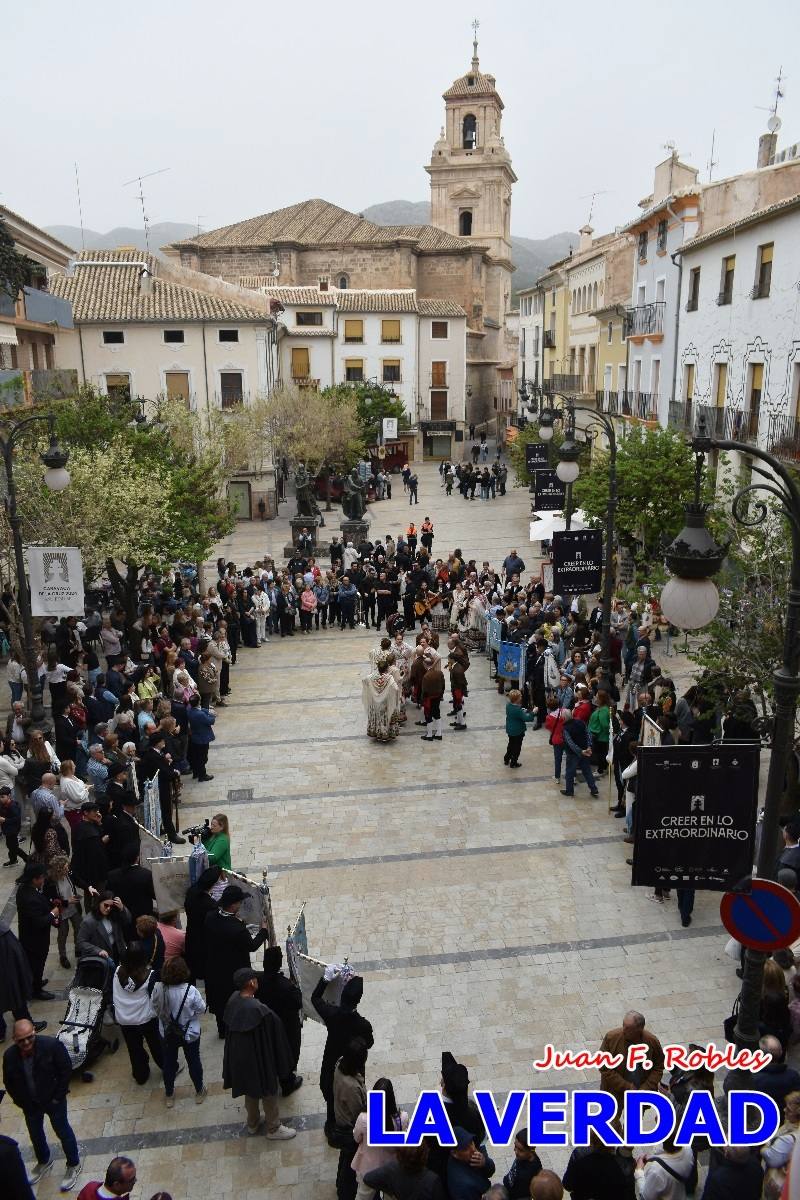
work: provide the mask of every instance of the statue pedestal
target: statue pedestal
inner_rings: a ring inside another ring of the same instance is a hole
[[[369,516],[365,513],[363,517],[357,520],[343,519],[340,524],[341,528],[342,541],[345,546],[350,540],[356,548],[362,542],[368,539],[370,520]]]
[[[328,542],[319,540],[319,528],[325,523],[320,516],[306,517],[290,517],[292,540],[284,548],[284,555],[288,558],[293,555],[297,547],[299,538],[305,528],[312,541],[312,549],[310,553],[317,557],[323,554],[327,554],[329,549]]]

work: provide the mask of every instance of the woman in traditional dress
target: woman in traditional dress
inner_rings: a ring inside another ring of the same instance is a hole
[[[398,706],[396,722],[398,726],[404,724],[407,720],[405,697],[403,688],[404,672],[400,662],[397,659],[393,651],[388,650],[386,656],[388,672],[396,682],[398,689]]]
[[[469,603],[465,635],[468,647],[472,649],[478,649],[485,645],[485,632],[488,607],[486,599],[480,589],[476,588]]]
[[[467,592],[462,583],[458,582],[453,588],[451,600],[451,606],[449,614],[449,628],[454,631],[462,629],[465,621],[468,608],[469,597]]]
[[[381,742],[389,742],[397,737],[399,722],[399,689],[396,681],[389,672],[385,657],[377,661],[374,671],[363,680],[362,696],[367,715],[367,735]]]

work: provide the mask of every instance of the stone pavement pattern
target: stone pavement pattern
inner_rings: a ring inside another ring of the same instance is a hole
[[[543,731],[526,736],[518,773],[504,768],[504,704],[490,682],[487,660],[476,654],[469,674],[468,735],[456,738],[445,721],[444,741],[422,746],[413,710],[398,740],[385,747],[366,738],[360,686],[376,631],[335,629],[240,652],[229,707],[219,710],[210,763],[214,783],[185,787],[181,820],[184,827],[224,810],[230,817],[234,867],[258,873],[269,866],[276,926],[283,931],[305,901],[310,953],[330,962],[348,958],[366,977],[362,1010],[376,1029],[366,1082],[388,1074],[402,1103],[411,1105],[422,1087],[438,1087],[441,1050],[448,1049],[469,1066],[472,1085],[497,1089],[595,1084],[590,1072],[535,1075],[528,1065],[548,1041],[564,1048],[594,1047],[630,1006],[641,1009],[662,1041],[718,1040],[736,985],[714,894],[698,893],[693,927],[681,930],[676,904],[650,904],[646,891],[630,889],[620,822],[608,817],[605,788],[594,802],[581,786],[575,799],[563,798],[552,777],[552,754]],[[279,1191],[289,1200],[335,1197],[336,1153],[327,1147],[321,1130],[324,1108],[316,1081],[325,1031],[315,1022],[306,1022],[300,1065],[306,1084],[280,1107],[301,1132],[286,1145],[241,1136],[244,1109],[221,1090],[221,1044],[207,1018],[201,1045],[210,1097],[196,1108],[185,1072],[178,1080],[176,1108],[165,1112],[159,1071],[141,1088],[131,1080],[126,1050],[98,1062],[93,1085],[75,1084],[70,1096],[71,1119],[87,1155],[83,1180],[100,1177],[113,1153],[127,1153],[137,1162],[140,1200],[161,1187],[178,1199],[205,1194],[219,1200],[258,1200]],[[435,555],[461,545],[466,555],[498,566],[513,545],[533,567],[528,538],[528,494],[521,488],[487,503],[444,497],[435,465],[419,463],[420,505],[410,510],[397,476],[392,500],[371,506],[372,535],[398,532],[429,513],[435,523]],[[286,509],[278,522],[244,523],[214,552],[243,565],[270,551],[279,561],[289,526]],[[31,1150],[19,1113],[6,1099],[1,1128]],[[53,950],[48,964],[51,986],[61,994],[70,979]],[[63,999],[35,1007],[54,1033],[63,1014]],[[55,1174],[38,1188],[41,1200],[57,1196],[61,1154]],[[544,1164],[563,1169],[566,1153],[545,1151]],[[4,871],[1,901],[7,901],[14,872]],[[505,1171],[512,1155],[503,1149],[495,1156]],[[328,524],[337,530],[339,509]]]

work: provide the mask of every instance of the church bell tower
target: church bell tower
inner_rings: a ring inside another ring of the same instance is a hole
[[[476,21],[474,25],[473,56],[469,70],[455,81],[442,95],[445,102],[445,123],[426,169],[431,179],[431,223],[454,235],[470,238],[488,250],[491,259],[511,265],[510,219],[512,186],[517,179],[501,134],[503,102],[497,90],[495,77],[481,72],[479,64]]]

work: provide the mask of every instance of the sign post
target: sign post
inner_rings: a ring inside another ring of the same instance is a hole
[[[600,592],[603,562],[603,538],[598,529],[554,531],[552,539],[553,577],[554,590],[558,594],[576,595]]]
[[[758,788],[759,745],[724,743],[715,745],[646,747],[639,750],[632,884],[638,886],[725,891],[747,887],[753,869]]]
[[[396,439],[398,434],[398,419],[385,417],[382,420],[382,439],[384,443]]]
[[[769,954],[776,950],[788,947],[800,936],[800,902],[790,890],[771,880],[757,878],[752,881],[752,889],[750,894],[728,892],[722,899],[720,907],[721,920],[727,931],[741,944],[753,950]]]
[[[84,616],[84,587],[82,562],[80,550],[72,547],[52,547],[31,545],[27,547],[28,569],[30,586],[31,611],[33,616]]]
[[[560,511],[564,509],[566,503],[567,485],[558,478],[555,470],[546,470],[536,469],[534,476],[534,511]]]

